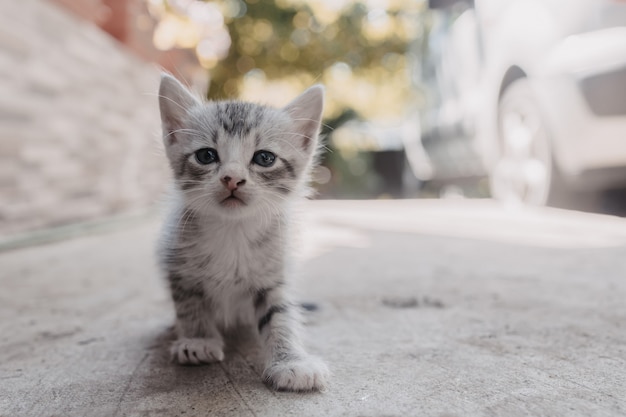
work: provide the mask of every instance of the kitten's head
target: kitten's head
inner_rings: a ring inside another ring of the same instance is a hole
[[[253,214],[259,210],[272,213],[293,196],[302,194],[318,147],[318,135],[323,107],[323,87],[318,85],[308,89],[284,108],[277,109],[251,103],[232,101],[204,103],[198,100],[180,83],[170,75],[162,74],[159,99],[165,149],[177,183],[189,207],[199,211],[212,212],[228,216],[243,216]]]

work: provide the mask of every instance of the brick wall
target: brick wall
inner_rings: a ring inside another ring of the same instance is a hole
[[[83,21],[57,6],[42,0],[0,1],[0,235],[4,235],[144,208],[159,200],[168,178],[165,159],[160,146],[157,98],[158,72],[155,66],[143,62],[132,56],[112,38],[91,23]]]

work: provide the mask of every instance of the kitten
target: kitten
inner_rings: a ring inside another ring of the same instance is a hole
[[[177,339],[171,346],[172,356],[181,364],[198,364],[222,361],[224,344],[222,333],[226,330],[251,326],[258,332],[265,364],[263,380],[275,389],[298,391],[323,389],[328,372],[323,362],[305,353],[298,336],[298,306],[288,299],[286,269],[289,242],[287,238],[291,203],[303,197],[318,145],[318,134],[323,106],[323,87],[312,86],[283,109],[235,101],[201,103],[171,75],[162,74],[159,99],[165,149],[175,178],[172,206],[160,240],[160,262],[168,280],[175,307]]]

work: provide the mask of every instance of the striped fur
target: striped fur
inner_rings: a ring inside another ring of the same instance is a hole
[[[238,101],[204,103],[194,98],[174,77],[163,75],[159,101],[162,119],[165,149],[174,175],[171,208],[163,229],[159,247],[160,263],[169,284],[176,313],[178,338],[171,347],[174,358],[181,364],[198,364],[220,361],[224,358],[222,332],[229,328],[252,327],[258,330],[265,361],[264,380],[276,390],[318,390],[324,388],[327,369],[323,363],[305,352],[298,337],[298,312],[289,297],[286,263],[288,257],[291,204],[307,193],[306,184],[318,146],[318,134],[323,102],[322,89],[316,86],[308,90],[282,110]],[[259,149],[275,154],[274,165],[264,167],[253,162],[253,156]],[[196,151],[208,148],[219,156],[213,163],[196,156]]]

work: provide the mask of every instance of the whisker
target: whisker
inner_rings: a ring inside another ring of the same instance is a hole
[[[165,99],[173,103],[181,109],[185,111],[186,111],[189,109],[185,107],[171,98],[163,95],[158,94],[146,93],[146,95],[151,95],[149,96],[157,97],[161,99]]]
[[[193,129],[186,129],[182,128],[180,129],[176,129],[163,136],[164,139],[176,133],[185,133],[190,135],[196,137],[204,138],[205,136],[203,133],[197,130]]]

